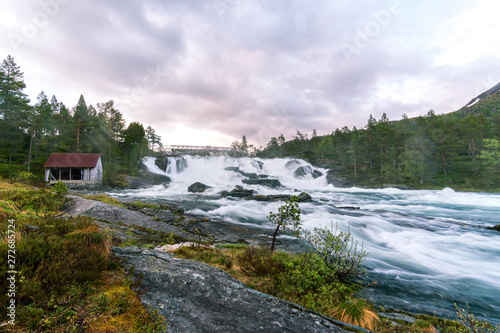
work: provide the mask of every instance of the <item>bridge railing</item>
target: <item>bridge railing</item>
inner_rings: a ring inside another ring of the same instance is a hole
[[[162,147],[162,152],[168,154],[192,154],[227,155],[232,154],[243,155],[247,155],[248,153],[247,151],[228,147],[201,146],[184,145],[171,145]]]

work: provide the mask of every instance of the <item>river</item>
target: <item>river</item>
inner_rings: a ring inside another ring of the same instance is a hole
[[[151,157],[145,158],[143,162],[151,172],[168,175],[172,180],[168,187],[157,186],[147,189],[110,191],[109,195],[125,199],[135,199],[152,202],[175,202],[195,209],[194,213],[208,217],[272,230],[265,217],[272,211],[276,213],[281,202],[262,202],[229,197],[223,198],[217,194],[223,190],[231,191],[236,185],[255,190],[255,194],[293,194],[303,190],[312,196],[314,202],[301,204],[303,228],[327,227],[332,224],[344,231],[350,230],[357,241],[370,253],[363,264],[369,273],[362,283],[371,285],[363,290],[360,296],[384,307],[432,314],[456,320],[454,303],[464,308],[468,303],[474,314],[495,324],[500,324],[500,233],[486,228],[500,223],[500,194],[456,192],[450,188],[439,190],[420,190],[340,188],[327,184],[326,170],[314,167],[302,160],[216,157],[170,157],[167,171],[160,170]],[[264,174],[279,180],[284,187],[273,189],[264,186],[243,184],[244,175],[234,171],[235,166],[245,173]],[[188,186],[197,181],[212,186],[200,196],[187,191]],[[233,166],[233,171],[224,169]]]

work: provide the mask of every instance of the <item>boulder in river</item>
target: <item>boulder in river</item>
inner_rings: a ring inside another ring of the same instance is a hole
[[[188,192],[196,193],[200,193],[205,191],[207,189],[211,187],[209,186],[199,182],[196,182],[192,184],[188,187]]]
[[[160,157],[156,157],[155,162],[154,160],[156,167],[157,165],[159,169],[165,172],[166,172],[168,165],[168,159],[166,156],[162,156]]]
[[[245,189],[241,186],[237,186],[226,195],[228,196],[237,197],[241,198],[245,197],[249,197],[253,196],[254,190],[251,190]]]
[[[297,160],[294,159],[289,161],[285,164],[285,167],[288,169],[294,169],[300,165],[300,162]]]
[[[277,188],[282,186],[278,179],[273,179],[264,178],[260,179],[244,179],[241,181],[245,184],[252,185],[260,185],[267,186],[273,188]]]
[[[498,225],[497,225],[493,227],[488,227],[488,229],[493,230],[499,231],[500,233],[500,224]]]
[[[313,170],[312,175],[314,179],[315,177],[315,179],[322,176],[323,174],[323,173],[317,170]]]
[[[294,177],[297,178],[302,178],[312,173],[312,168],[308,166],[299,166],[294,172]]]
[[[297,197],[298,198],[298,202],[312,202],[312,198],[309,194],[305,192],[301,192]]]

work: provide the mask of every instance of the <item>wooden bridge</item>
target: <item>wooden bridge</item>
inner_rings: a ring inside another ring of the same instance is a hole
[[[171,145],[169,146],[165,146],[162,148],[162,152],[168,155],[181,155],[185,154],[190,155],[216,156],[225,155],[235,156],[236,155],[241,156],[245,156],[249,153],[247,151],[228,147],[199,146],[181,145]]]

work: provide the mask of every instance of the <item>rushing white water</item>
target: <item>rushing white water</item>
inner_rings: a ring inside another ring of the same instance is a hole
[[[302,220],[306,229],[337,224],[340,230],[350,229],[356,239],[363,244],[369,255],[364,263],[369,273],[365,282],[378,282],[362,291],[362,295],[381,306],[453,317],[454,303],[464,306],[467,302],[474,313],[494,323],[500,323],[500,233],[485,228],[500,224],[500,194],[458,193],[449,188],[439,191],[422,191],[391,189],[336,188],[326,183],[326,170],[314,167],[302,160],[186,156],[170,158],[166,172],[156,166],[153,158],[146,158],[143,162],[151,172],[168,175],[172,180],[168,187],[158,186],[144,190],[117,191],[109,194],[122,197],[154,201],[194,202],[196,194],[188,193],[187,187],[196,181],[211,186],[201,197],[202,203],[196,213],[215,219],[268,228],[266,217],[270,211],[276,211],[282,202],[260,202],[235,198],[220,198],[219,191],[233,189],[236,184],[248,189],[254,189],[255,194],[292,194],[304,190],[312,196],[313,203],[301,203]],[[273,189],[258,185],[246,185],[241,181],[245,178],[240,172],[234,171],[235,166],[245,173],[254,173],[278,179],[284,187]],[[300,166],[303,171],[298,179],[295,173]],[[229,166],[234,170],[225,170]]]

